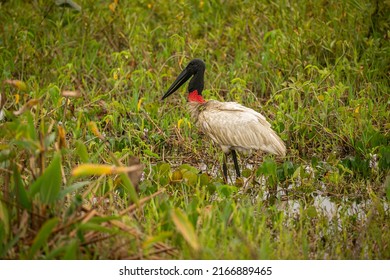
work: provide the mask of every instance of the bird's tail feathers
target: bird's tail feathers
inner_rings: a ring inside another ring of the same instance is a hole
[[[268,148],[270,153],[284,157],[286,154],[286,147],[284,142],[283,141],[276,133],[272,131],[271,133],[271,137],[273,140],[270,144]]]

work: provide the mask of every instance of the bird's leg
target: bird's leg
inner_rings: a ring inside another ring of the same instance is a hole
[[[222,169],[223,167],[223,173],[225,185],[227,182],[227,154],[224,153],[223,160],[223,164]]]
[[[237,159],[237,155],[235,150],[231,149],[233,150],[231,151],[234,164],[234,165],[236,172],[237,178],[241,177],[238,163]]]

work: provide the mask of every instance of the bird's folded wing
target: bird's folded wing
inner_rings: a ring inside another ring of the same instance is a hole
[[[231,148],[241,151],[259,149],[274,154],[281,155],[285,155],[285,146],[283,142],[272,129],[271,126],[261,114],[249,108],[233,102],[219,102],[217,101],[212,103],[204,110],[199,115],[198,120],[198,124],[205,134],[209,136],[214,142],[220,145],[225,153]]]

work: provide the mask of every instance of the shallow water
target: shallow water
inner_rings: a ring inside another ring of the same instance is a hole
[[[310,207],[314,207],[319,214],[326,217],[330,220],[335,219],[339,220],[341,215],[353,215],[359,220],[363,220],[367,219],[367,212],[374,207],[372,201],[368,199],[364,200],[358,200],[347,196],[343,197],[335,197],[327,193],[327,186],[322,182],[316,182],[318,189],[311,194],[313,198],[311,202],[306,202],[294,197],[291,193],[294,193],[294,188],[300,185],[299,177],[294,183],[285,188],[278,187],[276,191],[276,197],[277,201],[275,205],[288,216],[293,216],[299,214],[301,210]],[[238,193],[250,195],[253,203],[259,200],[268,201],[271,195],[267,185],[267,181],[265,176],[256,177],[256,187],[253,188],[253,182],[252,178],[244,178],[243,184]],[[191,165],[198,169],[201,173],[205,173],[214,178],[222,177],[222,171],[219,160],[215,160],[212,165],[210,162],[200,162]],[[232,185],[236,185],[236,177],[235,170],[231,168],[228,171],[228,184]],[[244,165],[244,169],[255,170],[259,164],[246,162]],[[314,173],[310,166],[305,166],[305,172],[314,176]],[[385,212],[390,209],[389,204],[382,201]],[[218,199],[218,195],[216,193],[211,200]],[[184,163],[178,163],[177,166],[179,166]]]

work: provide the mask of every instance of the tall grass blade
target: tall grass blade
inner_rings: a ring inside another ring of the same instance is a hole
[[[47,241],[50,235],[55,227],[58,223],[60,219],[56,217],[46,221],[41,228],[34,239],[33,242],[32,246],[31,246],[28,254],[28,258],[31,259],[35,258],[38,251],[46,245],[47,245]]]
[[[171,217],[177,229],[183,237],[188,243],[195,251],[199,251],[200,247],[199,240],[198,242],[198,237],[195,232],[195,230],[192,224],[189,220],[188,217],[179,209],[177,208],[171,211]]]

